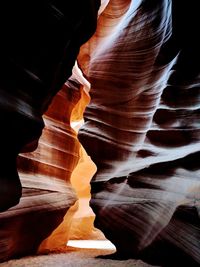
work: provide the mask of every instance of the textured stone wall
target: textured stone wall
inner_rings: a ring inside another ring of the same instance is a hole
[[[113,242],[117,249],[116,254],[109,257],[124,258],[141,258],[152,263],[170,266],[197,266],[200,262],[200,220],[199,216],[200,178],[199,158],[200,152],[199,102],[200,48],[198,33],[199,18],[198,9],[198,1],[172,1],[168,0],[156,1],[132,1],[110,0],[106,8],[99,18],[96,34],[92,38],[82,49],[79,58],[82,68],[86,72],[91,83],[90,97],[91,101],[84,114],[85,123],[79,132],[79,139],[89,155],[97,166],[97,171],[91,182],[92,193],[91,206],[96,215],[95,226],[103,231],[106,237]]]
[[[1,166],[0,183],[0,261],[19,256],[35,253],[44,239],[45,241],[39,249],[43,250],[65,243],[67,239],[67,233],[62,237],[62,229],[58,229],[58,239],[52,238],[46,239],[60,224],[64,217],[68,217],[68,227],[74,210],[69,208],[77,201],[76,195],[70,184],[70,176],[79,159],[79,150],[80,146],[77,140],[75,131],[70,127],[70,118],[72,110],[80,97],[80,85],[77,81],[68,79],[68,85],[62,86],[70,76],[81,45],[88,40],[95,30],[98,9],[100,1],[87,0],[83,1],[76,0],[63,2],[57,1],[30,1],[26,2],[6,1],[1,2],[1,14],[0,18],[1,26],[0,59],[1,70],[0,81],[0,120],[1,130],[0,134],[1,146],[0,162]],[[22,153],[18,158],[18,153]]]
[[[199,94],[200,56],[198,0],[185,1],[169,0],[103,0],[98,13],[98,23],[95,35],[86,42],[95,30],[98,1],[78,1],[44,5],[39,10],[37,0],[22,7],[16,4],[9,11],[9,1],[1,7],[7,17],[1,16],[2,25],[10,19],[14,27],[2,31],[1,54],[2,72],[0,82],[0,121],[2,128],[0,135],[1,144],[0,207],[0,261],[6,260],[11,257],[49,250],[63,246],[70,236],[74,238],[101,237],[92,224],[94,218],[91,211],[84,212],[85,204],[89,202],[89,181],[92,175],[90,205],[96,215],[95,224],[116,247],[116,253],[107,257],[120,259],[129,258],[140,258],[150,263],[165,266],[200,266],[200,181]],[[80,121],[84,110],[84,124],[79,131],[79,140],[88,154],[81,147],[77,140],[76,133],[70,126],[71,121]],[[78,208],[77,197],[70,183],[70,177],[80,199],[79,212],[72,220],[73,214]],[[78,57],[78,62],[70,78],[71,71],[80,48],[84,41]],[[16,158],[19,152],[23,152],[18,159],[19,179],[16,167]],[[30,29],[27,34],[23,25],[25,20]],[[96,166],[88,165],[90,156]],[[62,90],[56,96],[50,106],[52,99],[62,86]],[[44,119],[46,127],[42,130],[44,126],[42,116],[45,111]],[[74,222],[71,233],[68,232],[72,222]],[[79,71],[78,66],[82,69],[84,75]],[[70,77],[68,83],[62,85]]]

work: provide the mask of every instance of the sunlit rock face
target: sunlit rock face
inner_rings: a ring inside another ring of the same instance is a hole
[[[105,239],[104,235],[100,231],[94,227],[94,220],[95,216],[92,210],[89,206],[89,201],[91,197],[90,190],[90,181],[95,173],[97,168],[82,146],[80,144],[79,155],[79,159],[78,163],[76,167],[72,172],[70,180],[73,188],[77,194],[78,200],[72,209],[78,208],[72,219],[70,227],[64,226],[62,235],[69,231],[68,239],[74,239],[78,240],[83,239],[85,240],[90,239]],[[90,84],[81,71],[77,64],[73,67],[73,74],[71,78],[72,79],[80,84],[80,89],[76,88],[80,95],[80,99],[77,103],[72,111],[71,118],[71,127],[76,131],[76,135],[83,122],[83,113],[90,100],[89,92],[90,88]],[[69,225],[69,220],[67,217],[63,222]],[[70,85],[68,81],[69,87]]]
[[[95,216],[92,210],[89,206],[89,202],[91,197],[90,190],[91,190],[90,186],[90,182],[92,178],[96,171],[96,167],[87,154],[85,150],[81,146],[80,153],[80,158],[77,166],[74,170],[72,174],[71,179],[72,186],[77,193],[78,201],[78,210],[74,215],[72,219],[72,223],[70,229],[69,238],[73,240],[90,240],[105,239],[105,238],[101,231],[100,231],[94,227],[94,222]]]
[[[18,162],[20,177],[22,182],[23,188],[30,187],[43,194],[44,191],[48,190],[49,197],[55,203],[54,208],[59,210],[63,206],[66,212],[74,203],[78,199],[71,185],[70,181],[71,175],[78,162],[80,145],[77,139],[77,135],[70,125],[70,118],[72,110],[80,98],[80,94],[79,91],[69,87],[71,82],[67,82],[69,86],[63,86],[62,90],[57,94],[44,117],[45,125],[42,136],[39,141],[39,145],[36,151],[31,153],[25,153],[20,155]],[[67,215],[66,213],[68,227],[64,227],[57,232],[56,237],[50,236],[40,247],[40,251],[53,249],[60,246],[60,244],[65,245],[67,241],[68,232],[73,214],[76,210],[74,207]],[[40,209],[45,213],[49,210],[48,205]],[[48,220],[46,216],[44,223],[50,225],[51,216]],[[56,203],[58,198],[62,198],[63,203]],[[46,202],[45,196],[43,196],[44,200]],[[55,218],[52,214],[52,219]],[[42,199],[40,205],[42,206]]]
[[[91,182],[92,192],[91,206],[96,214],[95,225],[103,231],[107,238],[113,242],[117,249],[116,257],[127,258],[125,257],[141,258],[152,263],[170,266],[194,266],[200,264],[200,221],[199,217],[200,205],[200,173],[199,164],[200,148],[199,105],[200,45],[198,35],[199,16],[197,0],[191,2],[166,0],[160,1],[130,1],[110,0],[104,12],[100,15],[96,34],[82,49],[79,59],[91,82],[91,101],[85,112],[85,123],[79,132],[79,138],[82,144],[97,166],[97,171]]]
[[[52,99],[71,75],[73,67],[81,45],[88,40],[95,30],[99,1],[88,0],[84,1],[66,1],[62,4],[58,1],[30,1],[26,3],[16,3],[8,1],[1,4],[1,34],[0,53],[2,70],[0,80],[0,116],[1,130],[0,135],[1,145],[0,204],[0,261],[17,256],[35,253],[42,241],[50,235],[62,221],[64,216],[68,216],[69,225],[71,217],[76,208],[70,209],[68,214],[65,214],[77,199],[76,195],[70,184],[70,176],[79,159],[79,146],[75,133],[70,126],[70,118],[72,110],[80,97],[79,86],[78,82],[70,79],[55,98],[51,106]],[[48,248],[52,243],[52,239],[48,239],[43,245],[43,249]],[[38,139],[42,133],[38,148],[34,153],[38,143]],[[16,159],[19,152],[24,153],[19,156],[16,167]],[[62,230],[58,229],[59,238]],[[43,117],[46,125],[44,130]],[[17,166],[20,174],[20,180],[17,170]],[[67,240],[66,235],[62,240]],[[3,25],[8,25],[3,29]]]

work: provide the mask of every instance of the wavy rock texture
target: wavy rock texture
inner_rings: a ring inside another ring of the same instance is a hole
[[[93,212],[89,206],[89,202],[91,197],[90,190],[90,182],[92,178],[96,171],[96,166],[91,160],[82,146],[80,146],[79,155],[80,156],[79,161],[71,176],[71,182],[72,186],[76,193],[78,198],[77,206],[77,211],[74,215],[69,229],[69,239],[75,239],[79,240],[84,239],[84,240],[91,239],[105,239],[104,235],[100,231],[94,227],[94,220],[95,216]],[[90,101],[89,90],[90,92],[90,84],[81,71],[77,64],[73,67],[73,73],[72,78],[77,81],[81,84],[81,88],[80,92],[81,96],[79,101],[76,105],[72,111],[71,118],[71,123],[73,128],[77,133],[79,129],[83,123],[83,113],[86,107]]]
[[[94,222],[95,216],[92,210],[89,206],[89,202],[91,197],[90,190],[91,190],[90,186],[90,182],[92,178],[96,171],[96,167],[95,165],[82,147],[81,146],[80,153],[80,159],[77,166],[73,172],[71,178],[72,187],[74,188],[77,194],[78,200],[78,211],[74,215],[72,219],[72,223],[70,229],[69,238],[73,240],[90,240],[105,239],[104,235],[100,231],[94,227]]]
[[[54,229],[61,223],[68,209],[73,205],[77,198],[70,185],[69,178],[78,161],[78,155],[80,146],[76,138],[76,134],[69,125],[69,119],[73,108],[80,96],[79,83],[69,79],[68,84],[55,98],[54,103],[49,107],[52,99],[71,75],[74,64],[81,45],[88,40],[95,30],[97,13],[100,1],[87,0],[83,2],[78,0],[61,3],[57,1],[34,1],[16,3],[12,1],[3,2],[1,6],[1,23],[0,64],[2,70],[0,80],[0,117],[1,131],[0,135],[1,145],[0,204],[0,261],[13,257],[36,252],[42,240],[49,236]],[[44,125],[42,115],[49,108],[44,118],[46,126],[41,137],[38,148],[35,152],[21,155],[18,159],[18,168],[20,172],[20,180],[17,172],[16,161],[17,155],[21,152],[31,152],[36,149]],[[52,242],[54,236],[44,242],[42,249],[56,244],[56,241]],[[67,214],[69,225],[73,210]],[[62,229],[58,229],[59,238]],[[2,29],[3,25],[8,26]]]
[[[18,168],[23,190],[22,197],[19,204],[0,215],[1,228],[0,233],[1,241],[4,248],[1,252],[1,259],[8,258],[12,256],[36,252],[42,240],[46,237],[62,222],[64,215],[69,219],[67,221],[69,229],[72,215],[72,211],[65,215],[68,209],[74,204],[77,199],[76,195],[70,184],[70,177],[73,170],[78,163],[80,146],[75,133],[69,123],[70,114],[73,107],[79,99],[80,95],[78,91],[74,93],[65,85],[62,90],[58,93],[45,116],[45,127],[41,136],[37,150],[34,152],[21,154],[18,159]],[[56,235],[48,238],[40,247],[42,251],[56,247],[60,244],[65,244],[67,240],[67,228],[59,230]],[[11,235],[14,231],[14,237]],[[8,238],[9,242],[5,242]]]
[[[29,153],[20,154],[18,158],[18,169],[23,189],[22,197],[19,204],[3,214],[0,218],[1,226],[0,236],[3,249],[0,259],[4,260],[11,257],[37,252],[42,253],[64,248],[69,238],[77,239],[98,238],[103,236],[93,227],[94,215],[89,207],[90,191],[89,183],[96,170],[95,166],[85,152],[77,139],[77,132],[70,127],[71,121],[80,121],[76,125],[80,124],[82,118],[84,109],[89,100],[89,96],[86,90],[88,83],[84,78],[79,68],[76,64],[73,70],[73,74],[54,99],[48,110],[44,116],[45,126],[36,151]],[[14,238],[10,236],[13,231],[15,233]],[[17,221],[19,226],[14,225]],[[12,243],[12,249],[10,249],[11,245],[8,243]],[[7,238],[10,241],[6,244]]]
[[[85,112],[85,123],[79,132],[79,138],[89,155],[97,166],[97,172],[92,180],[92,198],[90,203],[96,215],[95,225],[113,242],[117,249],[116,257],[123,258],[141,258],[152,263],[170,266],[198,266],[200,262],[200,178],[199,157],[200,153],[199,100],[200,55],[199,51],[200,43],[197,35],[199,22],[198,1],[194,0],[190,2],[169,0],[141,1],[110,0],[106,8],[99,17],[97,30],[95,36],[82,48],[79,60],[82,68],[87,74],[92,85],[90,93],[91,101]]]
[[[0,16],[1,28],[1,36],[0,53],[1,61],[0,94],[1,98],[0,105],[0,121],[2,128],[0,136],[2,143],[1,164],[2,168],[0,195],[0,211],[3,211],[17,204],[21,195],[21,186],[16,168],[16,158],[20,151],[33,151],[37,146],[37,141],[41,134],[44,124],[42,118],[43,113],[47,110],[48,106],[51,102],[53,97],[60,89],[66,80],[71,76],[71,72],[81,45],[88,40],[95,30],[97,12],[100,1],[98,0],[94,1],[90,0],[84,1],[77,0],[63,3],[56,1],[35,1],[23,2],[4,1],[1,6],[2,11]]]

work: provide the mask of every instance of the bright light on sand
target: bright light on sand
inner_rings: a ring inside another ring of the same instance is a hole
[[[110,241],[106,240],[69,240],[67,244],[67,246],[69,246],[79,248],[97,249],[106,249],[111,250],[115,249],[115,247]]]
[[[70,122],[71,127],[76,131],[78,131],[81,126],[82,126],[84,122],[83,118],[82,120],[73,122]]]

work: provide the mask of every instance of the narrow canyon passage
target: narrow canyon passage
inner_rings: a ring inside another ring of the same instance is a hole
[[[48,266],[78,264],[77,266],[129,266],[196,267],[200,265],[200,99],[200,75],[199,0],[101,0],[46,1],[41,5],[36,1],[29,0],[30,4],[2,4],[6,22],[11,21],[13,26],[3,31],[0,44],[2,71],[0,78],[0,140],[2,144],[0,162],[1,166],[0,181],[0,261],[3,266],[19,266],[27,263],[28,259],[22,257],[30,255],[31,266],[48,262]],[[24,20],[30,31],[25,31]],[[18,260],[7,261],[14,258],[22,258]],[[101,249],[106,245],[108,249]]]

